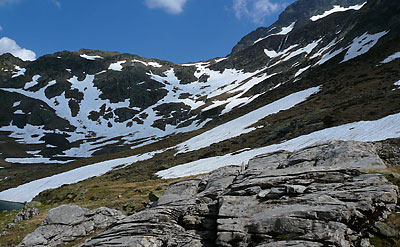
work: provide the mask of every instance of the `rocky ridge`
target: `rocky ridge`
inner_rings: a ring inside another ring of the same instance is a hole
[[[287,30],[290,28],[294,30],[300,29],[307,24],[312,22],[311,17],[321,15],[328,11],[332,10],[333,6],[339,6],[343,8],[348,8],[352,6],[362,5],[368,1],[362,0],[333,0],[335,1],[327,0],[299,0],[289,6],[280,14],[279,18],[275,23],[268,27],[261,27],[242,38],[232,50],[231,54],[235,54],[252,46],[259,40],[271,36],[276,36],[284,40],[288,35]]]
[[[246,165],[225,167],[206,175],[172,184],[151,208],[129,216],[122,216],[116,213],[120,218],[105,231],[85,242],[82,246],[245,246],[270,247],[285,246],[370,246],[368,240],[372,233],[371,226],[376,225],[395,209],[398,197],[398,187],[389,183],[384,176],[374,172],[385,170],[386,166],[377,153],[375,145],[368,143],[333,141],[305,148],[292,153],[284,151],[257,156]],[[71,222],[87,222],[82,217],[87,213],[69,213],[68,222],[48,220],[54,218],[58,219],[63,210],[73,208],[73,212],[87,212],[74,206],[64,206],[52,210],[38,229],[24,239],[20,246],[55,246],[83,236],[75,233],[77,228],[71,226]],[[63,232],[69,236],[58,237],[53,241],[33,242],[52,231],[60,222],[63,223]]]

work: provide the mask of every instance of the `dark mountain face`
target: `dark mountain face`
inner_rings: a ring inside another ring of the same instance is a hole
[[[190,64],[174,64],[170,62],[144,58],[135,55],[91,50],[82,50],[75,52],[66,51],[44,56],[32,62],[24,62],[8,54],[0,56],[0,102],[3,106],[0,112],[0,141],[5,144],[0,146],[1,158],[8,162],[25,162],[36,163],[72,160],[77,158],[127,150],[160,140],[169,135],[197,130],[206,125],[211,127],[232,119],[292,93],[310,87],[324,85],[324,90],[330,86],[333,94],[353,83],[357,84],[365,74],[374,78],[386,77],[390,81],[397,76],[398,70],[382,70],[387,65],[377,66],[383,60],[398,50],[400,4],[395,1],[355,1],[301,0],[288,7],[271,27],[259,29],[243,38],[228,57]],[[338,77],[349,72],[349,66],[355,66],[360,73],[360,80],[350,75],[339,82],[330,82],[334,76]],[[281,134],[267,137],[269,141],[276,141],[291,133],[282,130]],[[395,106],[391,104],[382,114],[396,113]],[[317,123],[326,116],[317,116],[322,119],[308,119]],[[328,103],[331,97],[326,96],[324,105]],[[344,122],[357,119],[346,118]],[[382,98],[386,94],[382,87]],[[308,132],[303,129],[299,133]]]
[[[235,54],[253,45],[258,40],[268,36],[269,35],[274,35],[286,37],[286,33],[288,29],[299,30],[305,25],[313,21],[311,18],[322,15],[327,11],[333,10],[335,5],[345,9],[353,7],[356,8],[367,2],[366,0],[299,0],[286,8],[280,15],[278,21],[268,27],[261,27],[242,38],[238,44],[233,48],[231,54]]]

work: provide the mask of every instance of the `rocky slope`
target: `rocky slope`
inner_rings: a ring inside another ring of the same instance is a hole
[[[286,152],[270,153],[253,158],[247,166],[231,166],[222,168],[207,175],[172,184],[151,208],[135,214],[118,219],[119,214],[113,213],[116,222],[105,231],[85,242],[82,246],[258,246],[341,246],[369,246],[369,238],[374,232],[372,226],[377,225],[395,209],[398,197],[398,188],[390,183],[384,176],[371,172],[385,170],[386,166],[378,155],[375,146],[367,143],[335,141],[308,147],[292,153]],[[51,210],[40,227],[21,242],[20,246],[53,246],[75,240],[91,233],[94,226],[86,223],[94,218],[98,220],[105,218],[97,215],[99,210],[88,214],[86,209],[68,205]],[[62,234],[56,235],[61,230]]]
[[[256,109],[263,100],[275,97],[274,92],[281,89],[278,95],[282,97],[294,92],[299,86],[304,88],[310,83],[300,82],[309,79],[310,73],[322,67],[332,72],[343,63],[356,59],[371,50],[388,49],[387,53],[381,53],[376,64],[390,56],[389,50],[397,50],[398,29],[399,21],[396,15],[399,9],[399,3],[391,1],[371,1],[364,5],[362,1],[331,1],[299,1],[289,7],[281,16],[280,20],[269,28],[275,30],[270,34],[259,31],[243,39],[232,54],[225,58],[190,64],[174,64],[169,62],[143,58],[135,55],[89,50],[81,50],[77,52],[62,52],[44,56],[33,62],[24,62],[7,54],[0,57],[0,98],[4,106],[0,112],[1,141],[7,145],[1,145],[1,157],[7,163],[64,163],[69,160],[126,150],[157,141],[169,135],[199,129],[207,123],[219,124],[224,119]],[[325,11],[334,10],[336,5],[341,5],[340,12],[324,16]],[[310,17],[321,15],[317,21],[312,21]],[[295,23],[292,28],[284,25]]]
[[[64,206],[50,212],[41,226],[20,244],[26,246],[64,244],[72,245],[91,235],[85,246],[122,246],[140,244],[151,246],[216,246],[368,246],[368,240],[381,239],[383,244],[375,246],[396,246],[400,240],[396,231],[381,222],[394,210],[397,199],[397,187],[389,183],[387,178],[399,185],[398,175],[385,176],[374,173],[385,167],[381,159],[396,167],[400,159],[398,139],[379,143],[377,151],[371,144],[337,142],[322,144],[317,142],[335,139],[346,140],[377,141],[400,137],[400,32],[400,2],[390,0],[362,1],[314,1],[300,0],[289,7],[272,27],[258,30],[243,39],[226,58],[187,64],[178,64],[126,54],[89,50],[51,54],[32,62],[24,62],[7,54],[0,57],[0,122],[0,168],[0,199],[23,202],[34,198],[41,203],[40,214],[24,226],[7,229],[9,234],[0,237],[0,245],[14,246],[41,221],[48,210],[61,204],[76,204],[90,208],[106,206],[134,215],[125,216],[111,209],[89,210],[74,206]],[[179,177],[204,174],[223,166],[227,166],[207,175],[172,184],[154,206],[142,212],[154,194]],[[95,227],[99,219],[109,228],[104,232]],[[277,150],[287,150],[259,156],[248,162],[254,156]],[[398,223],[398,216],[393,213],[389,218]],[[294,151],[311,144],[310,148]]]
[[[308,24],[319,20],[329,15],[339,12],[350,10],[358,10],[368,1],[362,0],[334,0],[336,1],[328,0],[298,0],[287,8],[280,14],[279,18],[275,23],[268,27],[261,27],[242,38],[236,46],[232,50],[231,54],[235,54],[251,46],[260,41],[269,37],[273,37],[280,40],[281,42],[284,41],[292,30],[299,30],[304,26]]]

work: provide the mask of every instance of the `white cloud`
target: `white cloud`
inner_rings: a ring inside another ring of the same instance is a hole
[[[16,57],[18,57],[23,60],[26,61],[32,61],[36,59],[36,55],[33,51],[22,48],[13,40],[7,37],[4,37],[0,39],[0,55],[7,53],[10,53]]]
[[[146,0],[146,5],[150,8],[159,8],[163,9],[169,13],[172,14],[178,14],[182,12],[184,6],[188,0]]]
[[[56,0],[53,1],[56,6],[61,9],[62,6],[60,1]]]
[[[0,24],[0,31],[3,31],[3,28]]]
[[[253,23],[258,24],[263,24],[266,17],[286,7],[287,3],[275,3],[270,0],[233,0],[233,7],[235,15],[238,19],[246,18],[250,19]]]
[[[0,6],[2,6],[8,4],[16,3],[20,1],[21,0],[0,0]]]

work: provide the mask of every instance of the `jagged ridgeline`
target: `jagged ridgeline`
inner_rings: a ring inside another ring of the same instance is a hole
[[[96,214],[105,221],[103,227],[108,227],[118,221],[118,225],[87,242],[86,246],[123,246],[127,243],[143,244],[146,238],[146,246],[182,246],[189,238],[195,246],[288,246],[363,246],[375,236],[376,243],[397,245],[398,235],[384,241],[384,226],[368,228],[393,211],[397,202],[397,189],[383,175],[367,175],[379,165],[379,172],[395,173],[386,177],[397,183],[396,168],[386,168],[387,162],[396,167],[400,159],[398,139],[382,141],[391,138],[400,138],[400,2],[391,0],[299,0],[288,7],[271,27],[262,27],[244,37],[227,56],[194,63],[180,64],[130,54],[84,49],[75,52],[65,51],[44,56],[28,63],[5,53],[0,58],[0,200],[15,202],[39,201],[40,219],[54,206],[71,202],[91,209],[65,206],[50,212],[41,228],[21,246],[50,245],[54,242],[65,244],[64,240],[47,236],[42,230],[56,225],[74,225],[74,218],[66,224],[51,212],[78,212],[77,221],[93,226],[73,241],[101,231],[95,224]],[[175,184],[168,188],[158,207],[134,214],[155,202],[168,185],[185,177],[208,173],[228,165],[236,165],[199,178]],[[143,224],[152,224],[154,214],[157,220],[167,220],[171,232],[154,223],[154,239],[138,234]],[[261,225],[257,224],[258,214],[244,213],[244,209],[254,206],[260,213],[269,199],[269,214],[277,216],[274,222],[264,218]],[[33,217],[32,224],[10,242],[18,243],[40,223]],[[170,197],[186,194],[190,200],[171,206]],[[358,155],[346,157],[345,167],[338,155],[349,148]],[[138,237],[132,242],[120,242],[117,232]],[[375,142],[374,144],[346,143],[320,144],[332,140]],[[347,166],[365,159],[372,167]],[[310,145],[328,155],[306,153]],[[294,227],[298,222],[301,229],[286,230],[278,226],[288,224]],[[350,194],[357,189],[367,204]],[[317,225],[314,238],[305,232]],[[271,171],[263,171],[262,167],[277,163]],[[177,234],[181,243],[166,241]],[[100,206],[108,206],[114,210],[91,210]],[[126,218],[114,208],[134,215]],[[320,210],[314,206],[325,202],[327,207]],[[287,211],[275,212],[284,204]],[[284,150],[273,155],[264,154]],[[268,174],[268,179],[259,174]],[[294,169],[298,174],[291,176]],[[232,214],[237,209],[242,211]]]

